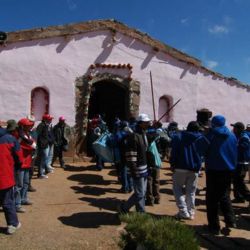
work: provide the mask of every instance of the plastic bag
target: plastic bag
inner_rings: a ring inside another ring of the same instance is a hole
[[[161,168],[162,163],[161,158],[156,145],[155,141],[154,140],[150,145],[148,149],[149,152],[152,153],[152,154],[154,157],[155,164],[156,168]]]

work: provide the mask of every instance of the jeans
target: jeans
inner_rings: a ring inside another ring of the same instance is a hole
[[[132,191],[133,189],[133,180],[132,178],[128,173],[127,167],[124,164],[121,168],[121,178],[122,190],[127,191]]]
[[[0,204],[2,204],[3,209],[7,225],[17,226],[19,222],[17,217],[15,205],[14,192],[14,187],[10,187],[10,188],[2,190],[0,190]]]
[[[51,166],[53,158],[54,150],[54,144],[50,145],[49,144],[47,151],[48,149],[47,154],[47,158],[46,167],[49,168]]]
[[[186,215],[189,216],[194,216],[195,210],[195,194],[197,186],[198,178],[198,173],[196,172],[191,171],[182,169],[175,169],[175,171],[173,175],[173,190],[176,201],[176,204],[179,210],[180,214]],[[185,194],[183,191],[183,187],[185,187]]]
[[[27,198],[29,184],[30,180],[29,177],[29,173],[30,169],[28,168],[26,169],[21,169],[17,170],[16,174],[16,178],[15,195],[15,201],[16,207],[21,207],[21,204],[28,201],[28,196]]]
[[[138,178],[133,178],[134,192],[124,204],[124,206],[123,208],[127,211],[129,211],[131,207],[136,206],[136,211],[139,212],[145,212],[145,199],[147,183],[147,177],[142,177]]]
[[[38,156],[40,160],[39,168],[39,172],[38,174],[39,176],[43,175],[47,172],[49,172],[49,170],[48,170],[52,162],[53,157],[54,145],[49,146],[49,145],[45,148],[39,148],[38,151]]]

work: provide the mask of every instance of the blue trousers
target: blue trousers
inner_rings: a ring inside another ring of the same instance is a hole
[[[133,178],[134,192],[125,203],[124,205],[124,209],[128,211],[129,211],[131,207],[136,206],[136,211],[139,212],[145,212],[145,199],[147,184],[147,177],[142,177],[138,178]]]
[[[17,217],[15,205],[14,192],[14,187],[10,187],[10,188],[2,190],[0,190],[0,204],[2,205],[6,221],[8,226],[10,225],[15,226],[17,226],[19,222]]]

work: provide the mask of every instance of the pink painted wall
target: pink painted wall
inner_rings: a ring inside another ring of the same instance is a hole
[[[98,31],[72,36],[70,41],[60,37],[12,44],[0,48],[0,59],[1,63],[0,72],[0,106],[1,120],[13,118],[18,119],[30,113],[30,98],[31,90],[36,87],[43,87],[49,91],[50,99],[50,112],[55,118],[55,123],[60,115],[64,115],[70,125],[75,125],[75,78],[85,75],[90,65],[94,63],[106,63],[117,64],[130,63],[133,67],[132,78],[141,82],[141,95],[140,112],[148,113],[153,118],[149,72],[151,71],[153,75],[156,111],[158,115],[159,98],[164,95],[172,96],[175,103],[181,97],[181,102],[174,108],[173,119],[184,126],[191,120],[196,119],[196,109],[207,107],[215,114],[224,114],[227,118],[229,123],[239,120],[250,124],[249,116],[250,104],[250,90],[214,77],[205,71],[177,60],[162,52],[155,52],[151,47],[144,44],[139,41],[118,33],[116,35],[116,43],[112,42],[110,31]],[[126,70],[114,69],[112,73],[126,77]]]

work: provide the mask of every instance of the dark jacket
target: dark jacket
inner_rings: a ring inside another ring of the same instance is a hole
[[[170,164],[173,169],[183,169],[190,170],[196,172],[200,170],[202,162],[202,156],[204,155],[208,145],[208,141],[200,132],[196,132],[184,131],[179,133],[178,133],[173,137],[172,142],[172,149],[170,159]]]
[[[147,168],[147,158],[146,153],[148,145],[146,135],[140,128],[137,128],[136,132],[132,134],[127,138],[126,146],[126,154],[125,152],[127,165],[130,171],[132,177],[135,178],[145,177],[148,175]]]
[[[14,186],[15,184],[14,171],[15,166],[20,168],[21,164],[21,155],[20,146],[16,138],[15,139],[12,135],[8,134],[6,130],[2,128],[0,128],[0,163],[1,161],[0,168],[0,190],[6,189]]]
[[[37,134],[37,147],[43,149],[47,148],[50,145],[54,143],[54,137],[52,129],[52,127],[44,122],[43,120],[38,126],[36,130]]]
[[[58,123],[54,126],[53,130],[54,140],[55,146],[59,146],[68,145],[69,143],[70,129],[68,125],[66,124],[62,125],[59,123]]]
[[[223,127],[219,127],[213,128],[211,129],[206,136],[208,140],[210,143],[208,150],[205,157],[206,169],[207,171],[211,170],[220,171],[231,171],[235,170],[237,162],[237,140],[235,135],[231,132],[229,130],[226,126],[221,126]]]
[[[247,133],[243,131],[238,139],[238,164],[248,164],[250,160],[250,139]]]

